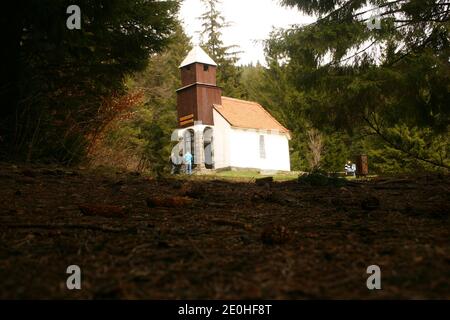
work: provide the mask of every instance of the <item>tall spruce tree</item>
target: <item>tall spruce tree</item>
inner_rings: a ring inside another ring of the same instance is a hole
[[[148,56],[163,51],[171,35],[180,1],[129,0],[80,0],[75,2],[81,9],[81,30],[70,30],[66,27],[67,9],[74,2],[66,0],[28,0],[14,2],[2,15],[0,28],[5,31],[0,52],[0,97],[3,106],[0,110],[0,157],[25,159],[30,160],[45,159],[67,163],[82,158],[87,146],[86,135],[100,127],[103,116],[100,111],[105,110],[105,101],[113,100],[125,94],[124,79],[127,75],[144,68],[148,60]]]
[[[352,1],[305,0],[282,0],[285,5],[297,8],[305,13],[320,17],[315,23],[280,31],[272,36],[268,46],[271,55],[285,65],[289,82],[300,92],[305,93],[305,112],[316,127],[332,132],[337,129],[344,130],[353,137],[362,136],[376,137],[376,146],[399,151],[397,155],[419,161],[425,166],[450,168],[450,150],[449,143],[450,109],[447,104],[450,99],[450,4],[444,0]],[[365,142],[366,152],[371,152],[371,145]],[[378,159],[381,152],[377,149]]]
[[[174,33],[168,46],[163,52],[151,56],[145,70],[134,74],[127,80],[127,90],[132,93],[137,92],[143,93],[143,101],[134,108],[129,116],[114,123],[106,129],[99,144],[93,149],[90,155],[92,163],[96,165],[100,164],[118,167],[123,167],[131,170],[146,171],[156,176],[160,176],[170,170],[169,157],[172,149],[171,142],[172,131],[177,127],[176,100],[176,91],[181,85],[179,66],[191,47],[190,40],[184,32],[179,22],[174,27]]]
[[[240,86],[241,69],[236,66],[239,52],[237,50],[238,46],[234,45],[228,46],[224,45],[222,38],[222,32],[225,28],[229,27],[229,23],[226,22],[218,7],[222,2],[219,0],[201,0],[207,10],[199,17],[202,23],[202,29],[200,33],[201,37],[201,45],[218,65],[218,83],[223,89],[224,94],[227,95],[238,98],[242,96],[242,90]]]

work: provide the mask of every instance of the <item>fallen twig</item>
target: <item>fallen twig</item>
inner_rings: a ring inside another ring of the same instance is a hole
[[[207,258],[203,252],[198,248],[190,237],[188,237],[188,239],[194,249],[202,258],[207,259]]]
[[[245,229],[249,229],[252,227],[248,224],[246,224],[238,221],[234,221],[222,219],[209,219],[208,221],[218,225],[229,226],[237,227]]]
[[[131,229],[101,227],[101,226],[89,224],[11,224],[7,225],[4,225],[4,227],[15,229],[24,229],[28,228],[33,229],[33,228],[40,229],[88,229],[97,231],[117,233],[127,232],[131,230]]]
[[[380,181],[382,182],[377,182],[378,185],[382,185],[394,183],[413,183],[415,182],[409,179],[390,179],[392,180]]]

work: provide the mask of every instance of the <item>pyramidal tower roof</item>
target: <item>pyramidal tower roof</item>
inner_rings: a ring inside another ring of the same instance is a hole
[[[200,46],[195,46],[188,54],[179,67],[180,68],[182,68],[191,64],[196,63],[209,64],[207,65],[217,66],[217,65],[213,60]]]

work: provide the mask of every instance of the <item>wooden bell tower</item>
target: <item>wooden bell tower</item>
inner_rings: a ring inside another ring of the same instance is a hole
[[[203,125],[214,125],[213,114],[213,104],[221,105],[221,88],[217,86],[216,78],[217,70],[217,64],[206,54],[204,50],[197,46],[192,49],[180,66],[181,74],[182,86],[177,92],[178,128],[186,128],[194,125],[194,122],[201,121]]]

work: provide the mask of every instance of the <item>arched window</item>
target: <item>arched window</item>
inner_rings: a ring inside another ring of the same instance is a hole
[[[195,165],[196,152],[195,147],[195,134],[194,130],[190,129],[184,132],[184,153],[185,155],[188,151],[189,152],[192,154],[193,158],[192,163]]]
[[[205,165],[206,169],[214,169],[214,161],[213,140],[213,129],[209,127],[208,127],[204,129],[203,136],[204,144],[203,148],[204,148],[205,161]]]

